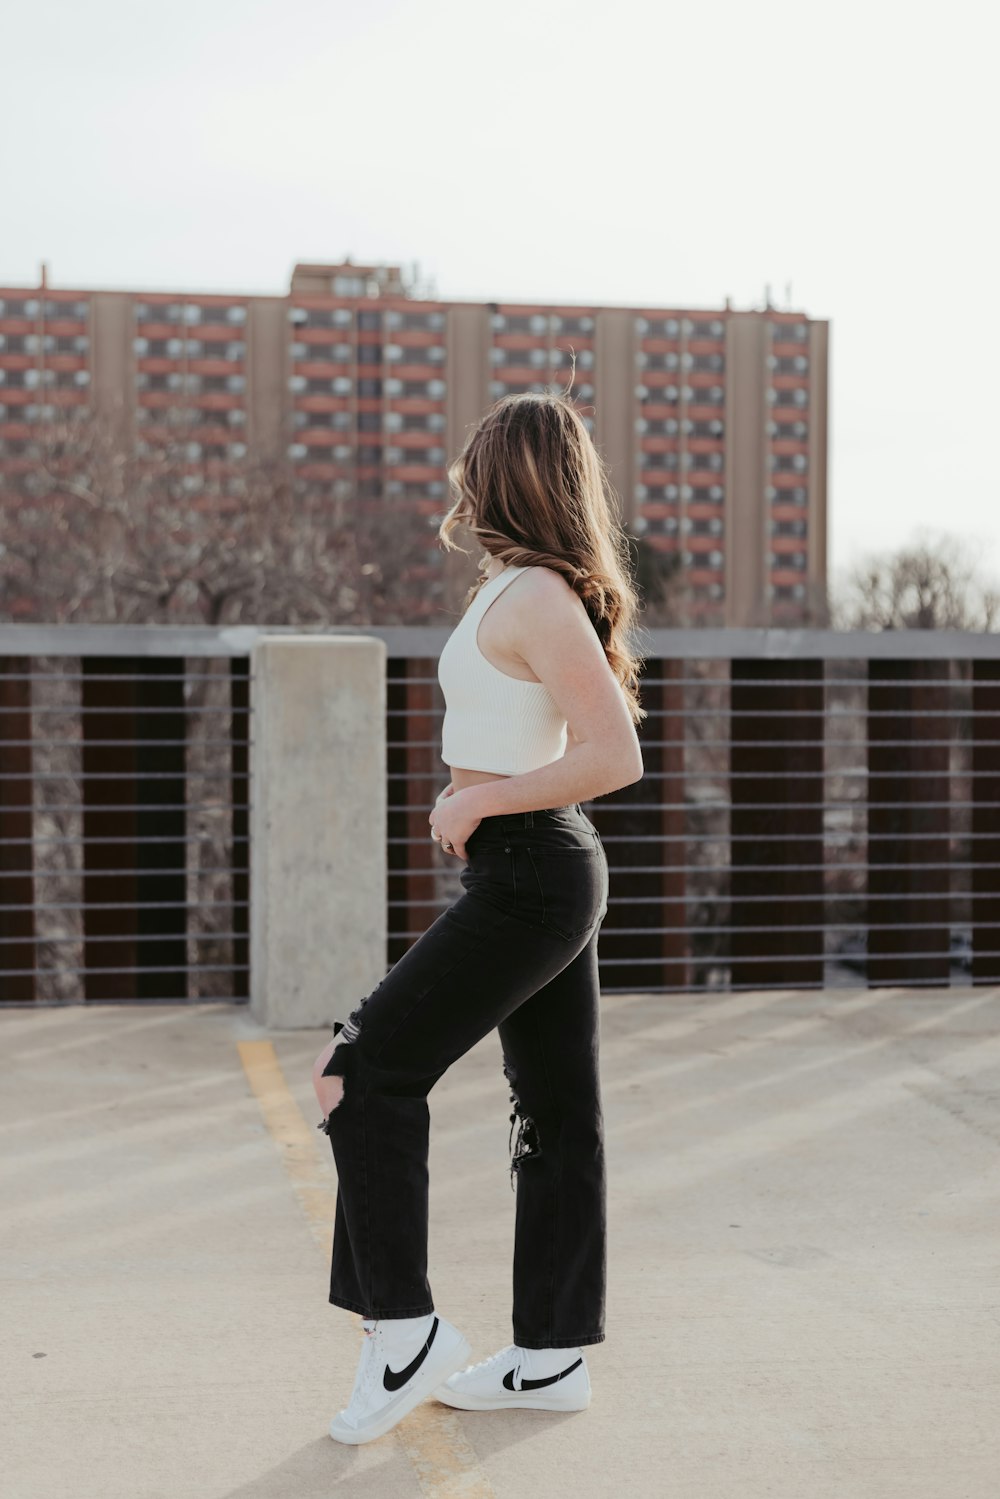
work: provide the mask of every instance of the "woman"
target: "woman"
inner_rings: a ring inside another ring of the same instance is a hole
[[[582,1409],[591,1397],[583,1347],[604,1340],[605,1180],[599,1069],[598,932],[607,910],[608,866],[600,838],[580,804],[640,780],[638,667],[625,638],[638,608],[628,572],[627,541],[613,512],[614,493],[585,424],[563,396],[523,394],[499,400],[478,424],[448,474],[459,495],[438,533],[448,549],[456,526],[465,523],[485,548],[487,566],[441,656],[437,672],[446,702],[441,756],[453,774],[427,819],[445,854],[461,860],[463,893],[419,938],[336,1032],[314,1063],[313,1078],[339,1174],[329,1301],[362,1315],[365,1334],[352,1397],[331,1423],[330,1434],[344,1443],[364,1443],[388,1431],[428,1393],[459,1409]],[[427,1094],[449,1065],[497,1027],[518,1131],[510,1168],[516,1180],[513,1345],[464,1370],[471,1349],[460,1331],[436,1315],[427,1275]]]

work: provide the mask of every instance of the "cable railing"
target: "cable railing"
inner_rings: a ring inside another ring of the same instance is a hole
[[[244,1001],[249,993],[249,826],[250,676],[247,644],[226,632],[163,628],[0,626],[0,995],[6,1002],[180,1002],[217,998]]]
[[[949,631],[857,632],[707,629],[644,631],[642,781],[584,805],[608,853],[612,888],[598,948],[605,992],[1000,985],[1000,637]],[[21,1003],[245,1001],[250,994],[253,643],[286,630],[2,625],[0,629],[0,998]],[[450,775],[440,756],[443,707],[435,666],[448,629],[386,627],[309,633],[379,636],[386,646],[387,962],[392,965],[458,893],[460,864],[429,837],[428,812]]]
[[[601,834],[610,865],[610,900],[598,947],[604,992],[939,986],[1000,983],[1000,636],[947,631],[863,632],[715,629],[646,631],[642,702],[648,716],[639,729],[646,775],[640,782],[583,806]],[[438,758],[442,708],[432,655],[390,660],[390,948],[397,958],[457,888],[457,865],[428,840],[425,810],[448,775]]]

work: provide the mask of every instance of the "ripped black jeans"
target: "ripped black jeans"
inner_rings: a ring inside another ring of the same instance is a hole
[[[413,1317],[435,1310],[427,1274],[429,1092],[448,1067],[494,1028],[498,1028],[517,1132],[511,1166],[516,1187],[512,1341],[523,1347],[569,1347],[600,1342],[605,1336],[606,1222],[604,1143],[599,1071],[598,931],[608,908],[608,864],[599,833],[577,805],[484,817],[466,843],[468,860],[459,873],[464,893],[440,915],[359,1005],[323,1073],[344,1076],[344,1097],[322,1126],[331,1139],[338,1180],[329,1301],[370,1318]]]

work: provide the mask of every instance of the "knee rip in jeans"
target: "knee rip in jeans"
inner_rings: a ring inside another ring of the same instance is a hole
[[[322,1076],[340,1076],[343,1080],[344,1094],[347,1089],[349,1064],[353,1059],[353,1048],[361,1029],[361,1013],[370,996],[366,996],[356,1008],[351,1011],[346,1022],[334,1021],[333,1028],[335,1037],[341,1037],[323,1071]],[[331,1123],[335,1111],[342,1104],[342,1099],[316,1127],[329,1135]]]
[[[510,1177],[513,1190],[515,1172],[519,1169],[523,1160],[540,1154],[541,1150],[537,1128],[534,1119],[525,1113],[515,1089],[517,1072],[513,1065],[504,1056],[503,1065],[504,1074],[510,1085],[510,1099],[512,1106],[510,1117],[511,1126],[508,1145],[511,1152]],[[515,1123],[518,1127],[516,1142],[514,1138]]]
[[[362,998],[360,1002],[350,1013],[346,1022],[333,1021],[334,1038],[340,1036],[340,1043],[335,1049],[323,1072],[323,1076],[334,1075],[345,1076],[346,1057],[343,1053],[344,1046],[354,1043],[360,1034],[363,1008],[385,983],[386,974],[378,982],[373,990]]]

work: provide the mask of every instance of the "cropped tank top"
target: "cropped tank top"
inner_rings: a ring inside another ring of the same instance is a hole
[[[441,757],[446,765],[510,775],[525,773],[562,757],[567,745],[567,722],[544,683],[517,679],[498,669],[481,653],[476,637],[480,620],[495,599],[526,567],[509,566],[483,584],[446,642],[438,661],[438,678],[445,701]]]

